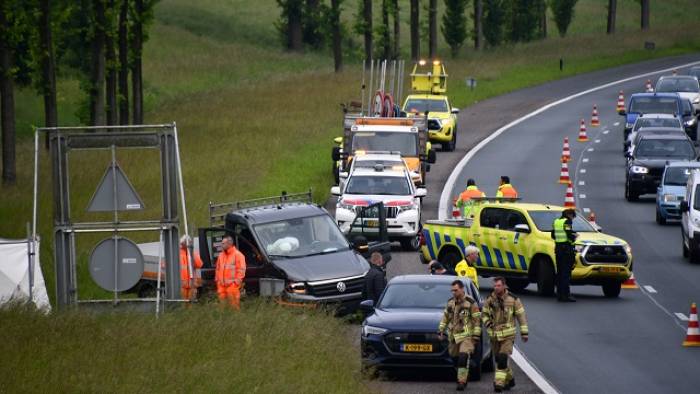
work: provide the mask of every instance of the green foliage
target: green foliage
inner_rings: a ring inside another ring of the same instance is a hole
[[[549,0],[549,6],[552,11],[557,28],[560,36],[564,37],[574,17],[574,8],[578,0]]]
[[[302,36],[303,42],[313,49],[317,50],[323,47],[327,40],[328,35],[324,33],[326,28],[323,24],[328,24],[330,20],[323,16],[328,14],[329,7],[325,4],[318,0],[316,7],[312,7],[310,2],[306,1],[303,6],[302,15]]]
[[[483,31],[485,39],[489,46],[494,47],[501,45],[504,39],[505,6],[507,0],[483,0]]]
[[[539,17],[537,4],[538,0],[512,0],[507,7],[506,16],[506,29],[508,40],[512,42],[528,42],[535,38],[538,26]]]
[[[12,69],[0,71],[11,76],[15,84],[22,86],[26,86],[30,84],[32,80],[32,72],[35,68],[35,61],[32,56],[32,47],[37,41],[37,36],[34,23],[33,6],[31,3],[11,1],[0,2],[1,11],[4,15],[7,26],[0,26],[0,38],[13,55],[11,55]]]
[[[445,13],[443,14],[442,21],[441,31],[445,40],[451,48],[451,52],[453,57],[457,56],[462,45],[467,36],[467,18],[465,13],[465,9],[467,0],[444,0],[445,8]]]

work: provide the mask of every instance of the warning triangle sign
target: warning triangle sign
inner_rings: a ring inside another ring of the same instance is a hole
[[[127,211],[140,210],[144,209],[144,205],[140,197],[131,184],[122,170],[117,163],[112,163],[107,169],[87,208],[87,212],[122,211]]]

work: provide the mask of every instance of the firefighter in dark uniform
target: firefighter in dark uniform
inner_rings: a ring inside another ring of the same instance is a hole
[[[575,250],[574,245],[577,235],[572,228],[572,224],[576,214],[574,209],[565,209],[560,217],[554,220],[551,236],[555,242],[555,252],[557,272],[557,296],[559,302],[573,302],[577,301],[570,295],[570,283],[571,273],[575,264]]]

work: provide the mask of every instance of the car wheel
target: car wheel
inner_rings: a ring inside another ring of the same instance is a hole
[[[688,258],[689,256],[689,251],[685,243],[685,235],[682,233],[682,254],[684,258]],[[680,230],[682,231],[682,229]]]
[[[700,262],[700,249],[696,247],[689,247],[689,254],[690,262],[694,264],[699,264]]]
[[[454,271],[456,266],[462,259],[460,255],[456,252],[452,251],[448,251],[443,257],[440,261],[442,264],[446,269]]]
[[[456,134],[457,130],[455,129],[454,128],[452,138],[449,142],[445,143],[442,144],[443,151],[447,151],[450,152],[455,150],[456,146]]]
[[[529,284],[531,282],[527,279],[513,278],[506,278],[507,285],[509,290],[511,290],[516,293],[521,292],[525,290]]]
[[[408,251],[416,251],[420,249],[420,234],[410,237],[402,238],[400,241],[403,250]]]
[[[665,225],[666,224],[666,220],[661,214],[659,210],[657,208],[656,213],[656,220],[657,224],[661,225]]]
[[[604,283],[602,286],[603,294],[604,292],[605,297],[610,298],[615,298],[619,296],[621,289],[621,287],[622,283],[618,281],[612,281],[610,282]]]
[[[554,268],[552,262],[548,259],[541,259],[538,261],[537,284],[537,289],[538,293],[542,296],[552,296],[554,293]]]
[[[139,286],[137,294],[139,298],[152,298],[156,297],[156,291],[157,291],[155,283],[148,282],[144,282]]]
[[[626,183],[625,186],[625,196],[627,200],[627,201],[632,202],[637,200],[638,199],[638,195],[634,193],[630,190],[629,183]]]

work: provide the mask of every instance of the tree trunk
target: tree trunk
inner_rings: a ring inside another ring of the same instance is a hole
[[[429,55],[430,59],[435,59],[437,56],[438,25],[437,22],[437,0],[430,0],[429,7]]]
[[[303,51],[303,40],[302,17],[302,4],[300,0],[288,0],[288,31],[289,49],[293,51]]]
[[[340,16],[340,2],[343,0],[331,0],[332,26],[332,39],[333,47],[334,63],[335,73],[342,71],[342,54],[341,39]]]
[[[420,28],[419,9],[420,7],[419,0],[411,0],[410,7],[410,26],[411,48],[411,57],[413,61],[418,61],[420,56]]]
[[[547,19],[547,4],[546,0],[541,0],[540,5],[541,9],[540,10],[540,34],[542,39],[546,39],[548,34]]]
[[[129,74],[128,51],[128,10],[129,0],[122,0],[119,19],[119,35],[118,39],[119,45],[119,62],[118,85],[118,99],[119,125],[129,125],[129,97],[128,78]]]
[[[2,148],[2,178],[3,184],[14,184],[16,180],[16,164],[15,145],[16,141],[15,122],[14,93],[14,89],[12,77],[10,73],[12,66],[12,51],[3,33],[8,31],[10,27],[3,9],[0,8],[0,125]]]
[[[478,50],[482,48],[483,44],[483,31],[482,24],[483,8],[483,4],[482,0],[474,0],[474,48]]]
[[[90,95],[90,125],[104,125],[105,121],[105,92],[104,88],[105,74],[105,56],[104,52],[105,44],[105,12],[102,0],[93,0],[93,10],[95,18],[94,35],[92,42],[91,58]]]
[[[133,123],[138,125],[143,124],[143,107],[142,72],[143,26],[142,22],[144,9],[143,0],[136,0],[134,2],[136,19],[133,24],[133,37],[131,45],[133,57],[131,66],[132,82],[132,115]]]
[[[649,28],[650,16],[650,0],[641,0],[641,29],[644,30],[648,30]]]
[[[58,120],[56,96],[56,85],[54,55],[52,40],[51,21],[51,0],[39,0],[39,25],[40,53],[39,57],[41,72],[41,92],[43,96],[44,104],[44,127],[56,127],[58,124]],[[48,150],[49,144],[49,134],[45,132],[45,146]]]
[[[388,3],[389,0],[382,0],[382,24],[383,28],[382,41],[382,55],[383,59],[389,59],[391,56],[391,47],[392,49],[390,30],[389,24]]]
[[[616,23],[616,16],[617,0],[608,0],[608,4],[607,27],[607,34],[614,34],[616,29],[615,25]]]
[[[394,24],[394,29],[393,34],[394,32],[393,45],[393,58],[397,60],[400,56],[400,11],[399,4],[398,0],[393,0]]]
[[[113,24],[109,22],[110,30],[105,37],[105,44],[106,50],[105,54],[106,64],[106,116],[108,125],[116,125],[118,121],[117,94],[117,72],[118,66],[116,56],[114,33],[112,28]],[[110,10],[115,10],[115,0],[108,0],[108,6]]]
[[[368,62],[365,64],[369,64],[369,61],[373,59],[373,29],[372,6],[372,0],[363,0],[363,13],[365,29],[364,32],[364,38],[365,58]]]

